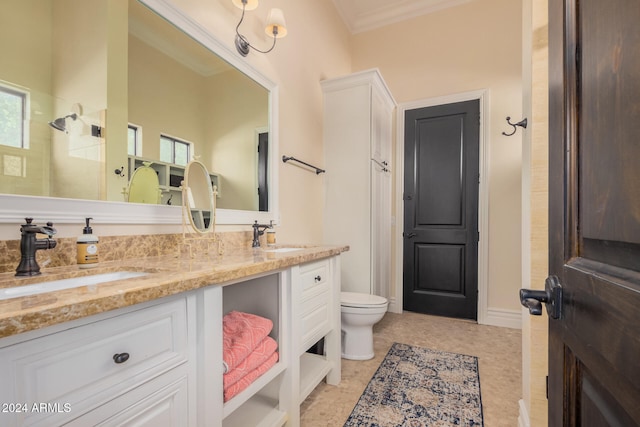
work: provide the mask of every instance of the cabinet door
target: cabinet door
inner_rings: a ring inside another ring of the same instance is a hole
[[[386,106],[381,94],[376,90],[372,88],[371,99],[371,158],[380,162],[383,166],[390,167],[391,153],[391,112]]]
[[[137,389],[125,394],[103,406],[81,417],[74,420],[66,425],[70,427],[84,427],[89,426],[112,427],[118,426],[137,427],[186,427],[194,424],[193,419],[189,417],[188,394],[188,380],[186,374],[180,374],[181,369],[177,369]]]
[[[300,267],[300,284],[301,288],[300,311],[300,320],[301,334],[299,353],[303,353],[321,338],[329,332],[332,327],[330,305],[331,281],[329,264],[328,260],[324,260],[307,264]]]
[[[388,297],[388,291],[391,281],[391,256],[390,252],[391,244],[391,175],[386,168],[374,161],[371,161],[371,180],[372,184],[371,203],[371,240],[372,244],[371,249],[371,292],[376,295]]]

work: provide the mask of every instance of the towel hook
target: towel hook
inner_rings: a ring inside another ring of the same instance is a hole
[[[517,130],[517,126],[519,126],[526,129],[527,127],[527,118],[525,118],[519,122],[514,124],[510,122],[510,116],[506,117],[507,123],[511,126],[513,126],[513,130],[512,132],[508,134],[504,132],[501,133],[506,136],[511,136],[515,134]]]

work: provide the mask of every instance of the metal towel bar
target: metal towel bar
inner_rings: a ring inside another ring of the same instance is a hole
[[[315,166],[300,160],[294,157],[289,156],[285,156],[283,155],[281,160],[285,163],[289,161],[290,160],[300,163],[311,168],[315,169],[316,174],[325,173],[326,171]]]

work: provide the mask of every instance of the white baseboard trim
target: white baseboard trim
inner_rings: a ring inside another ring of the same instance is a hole
[[[389,298],[389,303],[388,310],[386,311],[390,312],[400,314],[404,311],[403,310],[401,306],[399,306],[399,302],[394,296],[393,298]]]
[[[522,313],[518,310],[508,310],[504,309],[488,308],[483,320],[482,324],[517,329],[522,329]]]
[[[518,427],[530,427],[530,421],[528,413],[524,402],[521,398],[519,401],[519,408]]]

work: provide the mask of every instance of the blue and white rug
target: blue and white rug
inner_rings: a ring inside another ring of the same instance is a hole
[[[372,427],[408,427],[483,426],[483,418],[477,357],[438,351],[398,343],[394,343],[367,386],[344,426],[345,427],[363,426]]]

